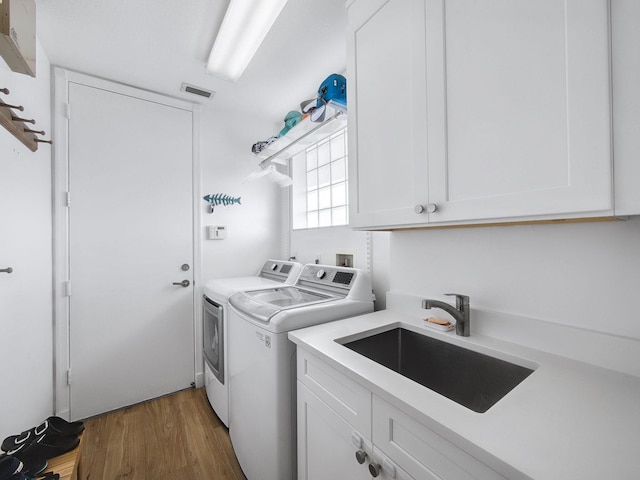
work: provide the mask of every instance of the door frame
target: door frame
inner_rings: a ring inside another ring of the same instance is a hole
[[[193,297],[194,327],[194,384],[198,387],[203,386],[202,347],[202,312],[200,307],[202,294],[201,279],[201,217],[199,208],[201,195],[201,167],[200,118],[201,106],[190,102],[58,67],[53,67],[53,163],[52,167],[53,269],[53,366],[54,414],[69,419],[70,410],[70,387],[67,373],[70,368],[70,321],[69,298],[66,292],[66,283],[69,279],[69,219],[67,203],[67,192],[69,187],[68,164],[69,159],[68,140],[69,130],[68,125],[69,83],[76,83],[112,92],[185,110],[192,113],[192,185],[193,199],[192,220],[194,293]]]

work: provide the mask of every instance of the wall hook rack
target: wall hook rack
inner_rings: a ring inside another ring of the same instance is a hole
[[[24,107],[20,105],[12,105],[0,100],[0,124],[15,137],[19,140],[33,152],[37,150],[39,143],[45,143],[52,144],[52,140],[43,140],[37,137],[37,135],[45,135],[44,131],[33,130],[27,127],[27,124],[35,125],[36,121],[32,119],[21,118],[13,114],[14,110],[24,112]],[[11,94],[8,88],[0,88],[0,93],[7,95]]]

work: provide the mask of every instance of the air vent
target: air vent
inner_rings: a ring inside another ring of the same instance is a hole
[[[211,91],[185,83],[182,83],[181,87],[181,91],[182,91],[196,95],[206,98],[212,98],[215,94],[215,92]]]

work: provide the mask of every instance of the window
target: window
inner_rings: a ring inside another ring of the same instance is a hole
[[[294,156],[291,161],[293,184],[292,206],[293,214],[293,229],[300,229],[348,225],[347,144],[346,127],[325,139],[311,146]]]

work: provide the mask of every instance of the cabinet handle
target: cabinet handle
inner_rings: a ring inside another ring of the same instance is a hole
[[[378,464],[373,462],[369,464],[369,471],[372,477],[377,477],[379,476],[381,471],[381,466]]]
[[[429,203],[426,207],[420,204],[417,204],[414,208],[415,213],[417,214],[421,214],[425,212],[430,213],[435,213],[437,210],[437,204],[433,203]]]
[[[367,454],[366,452],[362,450],[358,450],[355,454],[357,462],[360,464],[364,464],[368,455]]]

